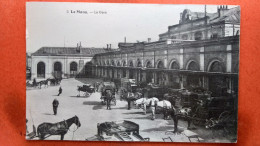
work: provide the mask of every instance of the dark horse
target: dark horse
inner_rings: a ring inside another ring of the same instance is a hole
[[[189,108],[177,109],[176,109],[173,107],[169,109],[165,109],[164,112],[164,117],[168,117],[170,115],[172,119],[174,122],[174,132],[173,130],[174,134],[176,131],[178,134],[178,123],[179,119],[183,119],[183,120],[188,122],[188,129],[192,129],[190,127],[192,120],[189,115],[190,115],[190,111],[191,112]]]
[[[69,129],[69,128],[73,123],[77,125],[78,128],[79,126],[80,128],[81,124],[78,117],[76,116],[75,116],[71,118],[63,121],[62,122],[54,123],[43,123],[38,126],[37,131],[38,137],[42,140],[43,140],[48,137],[52,135],[61,135],[61,140],[63,140],[65,135]]]

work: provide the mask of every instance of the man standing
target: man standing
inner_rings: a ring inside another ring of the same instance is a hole
[[[60,85],[58,96],[62,93],[62,89]]]
[[[53,101],[52,106],[53,104],[53,110],[55,116],[57,114],[57,110],[59,103],[59,101],[55,98]]]
[[[172,132],[176,133],[174,132],[178,132],[178,117],[176,109],[172,106],[172,108],[168,111],[170,112],[170,116],[171,116],[174,122],[174,131]]]
[[[132,101],[134,96],[132,92],[128,92],[127,98],[128,106],[128,110],[132,109],[131,108],[131,101]]]
[[[155,110],[157,105],[157,101],[153,96],[150,100],[150,107],[152,111],[152,118],[150,119],[154,120],[155,118]]]
[[[111,110],[111,101],[113,97],[111,90],[107,90],[106,93],[107,106],[107,110]]]

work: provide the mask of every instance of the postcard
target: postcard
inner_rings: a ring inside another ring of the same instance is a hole
[[[238,78],[239,60],[240,26],[240,7],[232,5],[189,5],[155,4],[84,3],[46,2],[27,2],[26,7],[26,131],[26,140],[63,140],[86,141],[167,142],[196,142],[219,143],[237,143]]]

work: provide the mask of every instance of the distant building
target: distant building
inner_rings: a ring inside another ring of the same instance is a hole
[[[31,77],[31,66],[32,62],[31,55],[30,53],[26,53],[26,79],[30,79]]]
[[[114,80],[122,78],[134,78],[138,83],[145,82],[147,83],[152,82],[159,85],[168,86],[175,88],[183,88],[202,87],[212,91],[214,97],[226,92],[237,92],[238,88],[238,76],[240,21],[240,8],[236,7],[229,10],[227,6],[219,6],[216,13],[208,13],[192,12],[186,8],[180,15],[180,19],[179,24],[173,25],[168,27],[168,31],[159,35],[159,40],[155,42],[150,42],[126,43],[128,42],[119,43],[119,49],[112,52],[108,52],[96,54],[93,59],[92,74],[98,77],[102,77]]]
[[[32,55],[32,71],[31,69],[32,75],[32,79],[35,78],[39,79],[54,78],[52,77],[60,78],[75,77],[76,75],[80,75],[85,76],[90,74],[91,70],[86,68],[88,63],[91,63],[92,58],[95,54],[107,52],[108,50],[109,49],[99,48],[85,48],[80,45],[77,45],[77,47],[43,47],[38,50],[34,53]]]

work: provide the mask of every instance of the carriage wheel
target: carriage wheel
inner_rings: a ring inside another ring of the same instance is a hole
[[[227,119],[231,116],[229,111],[225,111],[221,113],[218,119],[219,123],[221,121],[225,121],[225,119]]]
[[[199,120],[197,115],[195,113],[192,117],[192,121],[195,126],[197,126],[201,124],[201,120]]]

